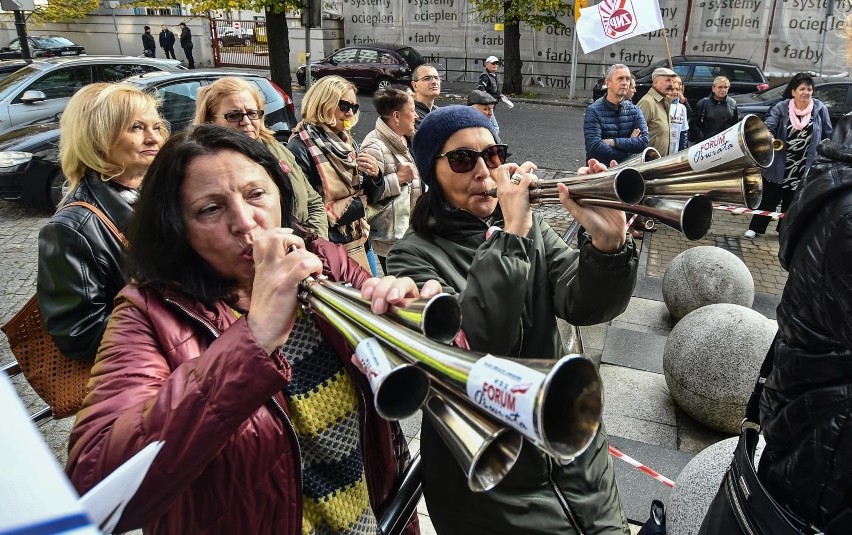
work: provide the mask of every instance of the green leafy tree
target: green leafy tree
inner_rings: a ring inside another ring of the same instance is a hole
[[[289,41],[289,33],[286,18],[286,11],[301,8],[300,0],[189,0],[185,2],[166,2],[154,0],[140,0],[132,3],[136,6],[161,7],[176,6],[180,3],[189,6],[194,13],[203,13],[208,11],[227,10],[241,10],[264,11],[266,18],[266,35],[269,52],[270,74],[271,80],[292,96],[292,88],[289,57],[290,48]]]
[[[74,22],[82,19],[91,12],[97,9],[99,5],[99,0],[49,0],[47,5],[37,5],[35,10],[31,13],[31,20],[36,23],[57,22]]]
[[[536,30],[540,30],[548,24],[558,28],[563,28],[567,26],[558,18],[573,13],[573,2],[569,4],[561,0],[471,0],[475,10],[484,20],[504,20],[504,93],[517,94],[523,92],[522,62],[520,56],[521,23],[525,23]]]

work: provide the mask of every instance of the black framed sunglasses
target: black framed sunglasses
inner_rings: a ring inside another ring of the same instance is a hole
[[[256,120],[261,119],[264,115],[264,110],[249,109],[244,111],[235,111],[226,113],[220,116],[224,117],[227,122],[234,123],[240,123],[244,116],[249,118],[251,120]]]
[[[358,113],[360,106],[359,104],[354,104],[349,102],[345,100],[339,100],[338,105],[339,110],[343,113],[347,113],[351,110],[353,114]]]
[[[465,148],[451,150],[436,156],[435,159],[446,157],[451,170],[457,173],[465,173],[471,171],[476,165],[479,158],[481,157],[488,168],[494,169],[505,163],[509,155],[508,150],[508,145],[504,144],[495,144],[487,147],[481,151]]]

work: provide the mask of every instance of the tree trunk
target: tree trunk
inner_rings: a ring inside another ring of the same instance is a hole
[[[269,55],[270,70],[271,80],[292,97],[292,77],[290,69],[289,56],[290,49],[289,42],[289,35],[285,11],[276,14],[272,9],[266,8],[266,32]]]
[[[504,70],[503,93],[508,94],[518,94],[523,92],[522,62],[520,58],[520,22],[516,19],[511,21],[506,21],[504,25],[504,57],[505,65]],[[511,13],[512,0],[504,2],[504,13]]]

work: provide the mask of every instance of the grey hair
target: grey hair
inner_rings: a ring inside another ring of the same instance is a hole
[[[611,80],[613,72],[618,69],[627,69],[629,73],[629,67],[624,64],[615,64],[609,67],[606,72],[605,76],[605,80]]]

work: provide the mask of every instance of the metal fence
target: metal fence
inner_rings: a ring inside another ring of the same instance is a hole
[[[269,54],[265,20],[244,20],[234,21],[216,20],[210,19],[214,65],[218,66],[256,67],[269,68]]]

